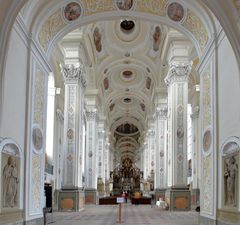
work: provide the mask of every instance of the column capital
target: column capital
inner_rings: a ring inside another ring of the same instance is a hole
[[[81,82],[82,87],[86,88],[86,82],[84,69],[82,65],[78,65],[78,66],[72,64],[68,64],[63,67],[62,72],[65,84],[66,83],[74,83]]]
[[[167,106],[163,106],[161,107],[157,107],[156,110],[155,115],[157,120],[158,119],[167,119],[168,110]]]
[[[98,112],[97,114],[97,109],[94,109],[90,110],[86,110],[86,114],[87,118],[88,121],[97,119]]]
[[[175,82],[179,82],[188,81],[188,77],[190,73],[192,66],[192,62],[170,62],[169,70],[167,75],[165,79],[165,82],[167,86],[168,86]]]
[[[195,119],[199,117],[200,107],[199,106],[195,106],[193,109],[191,116],[192,119]]]

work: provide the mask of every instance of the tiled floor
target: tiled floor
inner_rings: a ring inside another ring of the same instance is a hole
[[[194,212],[174,212],[162,211],[157,208],[152,208],[149,205],[145,206],[137,206],[128,204],[123,206],[123,215],[122,217],[124,222],[121,224],[130,225],[198,225],[198,213]],[[49,214],[47,216],[47,224],[60,225],[110,225],[117,224],[118,210],[118,206],[95,206],[85,206],[85,209],[82,211],[77,213],[63,212],[54,212],[53,215]]]

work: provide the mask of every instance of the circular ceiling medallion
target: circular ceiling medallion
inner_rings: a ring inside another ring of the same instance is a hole
[[[203,148],[204,152],[207,152],[210,148],[212,141],[212,135],[210,130],[209,130],[205,131],[205,132],[203,136]]]
[[[125,33],[129,33],[133,31],[135,26],[135,25],[134,21],[130,20],[123,20],[120,24],[120,26],[123,32]]]
[[[132,100],[131,98],[125,98],[123,99],[124,103],[129,104],[133,101]]]
[[[70,2],[72,3],[67,4],[65,8],[64,9],[64,17],[69,21],[73,21],[79,18],[81,14],[81,7],[79,3],[75,2]]]
[[[43,146],[43,135],[41,129],[37,127],[34,127],[32,133],[32,139],[33,145],[35,149],[35,150],[40,151],[42,150]]]
[[[130,10],[132,8],[133,4],[133,0],[115,0],[117,7],[121,10]]]
[[[135,77],[135,73],[129,70],[127,70],[123,71],[120,75],[120,77],[123,81],[128,82],[129,82],[135,79],[136,75]]]
[[[183,19],[184,15],[184,9],[182,5],[176,2],[174,2],[170,4],[169,5],[167,9],[167,14],[170,19],[176,22],[180,22]]]
[[[129,78],[128,79],[132,77],[133,73],[132,71],[125,71],[122,73],[125,78]]]

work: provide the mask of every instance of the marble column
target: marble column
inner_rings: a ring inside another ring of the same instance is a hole
[[[84,202],[84,195],[82,189],[82,150],[83,146],[82,139],[82,130],[83,126],[82,122],[84,93],[86,82],[84,76],[84,71],[82,66],[67,65],[63,69],[63,75],[65,83],[65,91],[64,126],[63,147],[64,145],[63,164],[63,170],[62,189],[59,193],[59,210],[70,210],[77,211],[83,208]]]
[[[189,63],[171,62],[170,65],[169,71],[165,80],[168,87],[168,128],[168,184],[170,188],[166,192],[166,200],[169,206],[170,210],[190,210],[190,193],[187,187],[187,116],[188,94],[188,77],[191,70],[191,64]]]
[[[157,200],[160,198],[165,199],[165,193],[167,186],[167,105],[163,105],[158,107],[157,108],[155,116],[155,123],[156,143],[156,148],[155,167],[156,165],[155,174],[155,199]]]
[[[86,167],[85,169],[86,173],[86,177],[85,198],[85,203],[88,204],[96,204],[97,202],[97,188],[98,166],[98,153],[97,149],[98,139],[98,113],[96,108],[90,108],[92,109],[87,109],[86,113],[87,119],[86,140]]]
[[[200,203],[200,201],[199,196],[200,198],[199,180],[201,172],[200,166],[201,156],[199,138],[198,138],[200,135],[200,130],[199,111],[199,106],[194,106],[193,109],[191,116],[192,122],[192,126],[193,142],[192,147],[193,145],[192,152],[192,186],[191,195],[192,203],[191,201],[192,209],[195,209]]]

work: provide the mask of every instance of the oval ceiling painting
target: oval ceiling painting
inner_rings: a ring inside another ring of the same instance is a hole
[[[133,4],[133,0],[115,0],[117,7],[121,10],[130,10],[132,8]]]
[[[69,21],[73,21],[79,18],[81,14],[81,7],[79,3],[75,2],[72,2],[68,4],[67,5],[64,10],[64,17]]]
[[[176,22],[180,22],[183,19],[184,15],[184,9],[182,5],[176,2],[174,2],[170,4],[169,5],[167,9],[167,14],[170,19]]]

